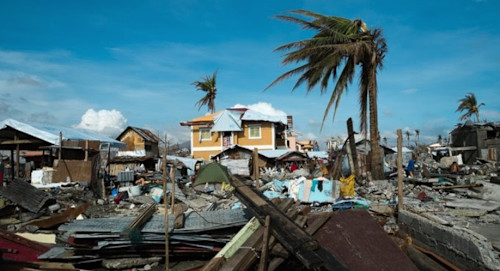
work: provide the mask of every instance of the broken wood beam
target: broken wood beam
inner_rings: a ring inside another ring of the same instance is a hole
[[[271,223],[269,214],[265,219],[264,230],[262,244],[261,256],[258,270],[261,271],[267,271],[268,252],[270,224]]]
[[[174,229],[179,229],[184,227],[184,225],[185,215],[183,210],[182,205],[178,204],[174,204],[173,208],[174,222]]]
[[[241,246],[232,256],[228,255],[227,260],[224,264],[219,270],[222,271],[234,271],[232,270],[242,271],[249,270],[253,266],[257,259],[258,255],[256,251],[261,245],[264,232],[264,228],[259,223],[259,227]],[[288,210],[295,210],[291,207],[294,203],[293,199],[289,198],[287,198],[278,203],[278,208],[283,211]],[[271,247],[276,241],[275,236],[270,236],[269,242]],[[273,199],[272,201],[275,205],[277,199]]]
[[[263,225],[266,216],[269,215],[273,224],[270,231],[287,250],[295,255],[295,256],[306,268],[311,269],[317,268],[324,265],[323,259],[315,252],[319,247],[318,242],[295,223],[273,204],[261,193],[252,189],[244,184],[245,179],[238,175],[231,176],[231,183],[235,190],[235,195]]]
[[[122,235],[128,236],[127,237],[131,240],[136,240],[136,238],[140,237],[140,229],[152,216],[156,210],[156,204],[150,204],[149,206],[145,207],[137,217],[122,231]]]

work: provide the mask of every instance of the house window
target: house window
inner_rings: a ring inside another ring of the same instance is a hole
[[[211,135],[210,128],[206,127],[208,128],[200,128],[199,133],[200,131],[200,141],[211,141]]]
[[[249,132],[249,139],[260,139],[261,137],[261,126],[259,125],[250,125],[248,126]]]

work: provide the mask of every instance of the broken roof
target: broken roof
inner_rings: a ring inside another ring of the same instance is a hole
[[[241,129],[241,121],[261,121],[278,123],[285,124],[287,123],[287,119],[286,115],[280,116],[270,115],[250,109],[246,108],[228,108],[228,109],[200,117],[196,118],[186,122],[182,122],[181,125],[186,126],[194,125],[207,124],[213,123],[219,127],[212,131],[242,131],[240,130],[226,130],[229,129]],[[221,122],[218,126],[216,123],[220,121]]]
[[[124,134],[124,133],[130,129],[131,129],[137,133],[140,136],[147,141],[155,143],[157,143],[160,141],[158,137],[153,133],[149,130],[142,128],[130,126],[129,126],[115,139],[119,140]]]
[[[214,124],[211,130],[213,132],[235,131],[241,131],[243,130],[241,124],[242,121],[229,110],[225,110],[214,118]]]
[[[112,147],[125,147],[124,143],[108,137],[100,135],[91,131],[53,125],[37,123],[25,123],[10,119],[0,122],[0,131],[8,127],[44,141],[54,145],[59,145],[59,134],[61,131],[63,140],[69,140],[82,141],[86,140],[93,141],[99,141],[103,143],[110,143]]]

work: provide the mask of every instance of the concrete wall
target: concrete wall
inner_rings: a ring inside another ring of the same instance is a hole
[[[422,244],[459,267],[466,270],[500,270],[500,262],[495,257],[494,250],[491,244],[485,237],[467,229],[461,228],[444,226],[431,221],[419,215],[406,211],[401,211],[398,218],[398,222],[402,230],[407,231],[417,245]]]

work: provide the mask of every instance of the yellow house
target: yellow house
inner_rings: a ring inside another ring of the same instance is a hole
[[[287,149],[286,116],[271,116],[246,108],[231,108],[194,119],[180,124],[191,128],[191,154],[195,160],[199,158],[209,161],[211,156],[215,155],[236,144],[251,149],[257,148],[261,150]]]

